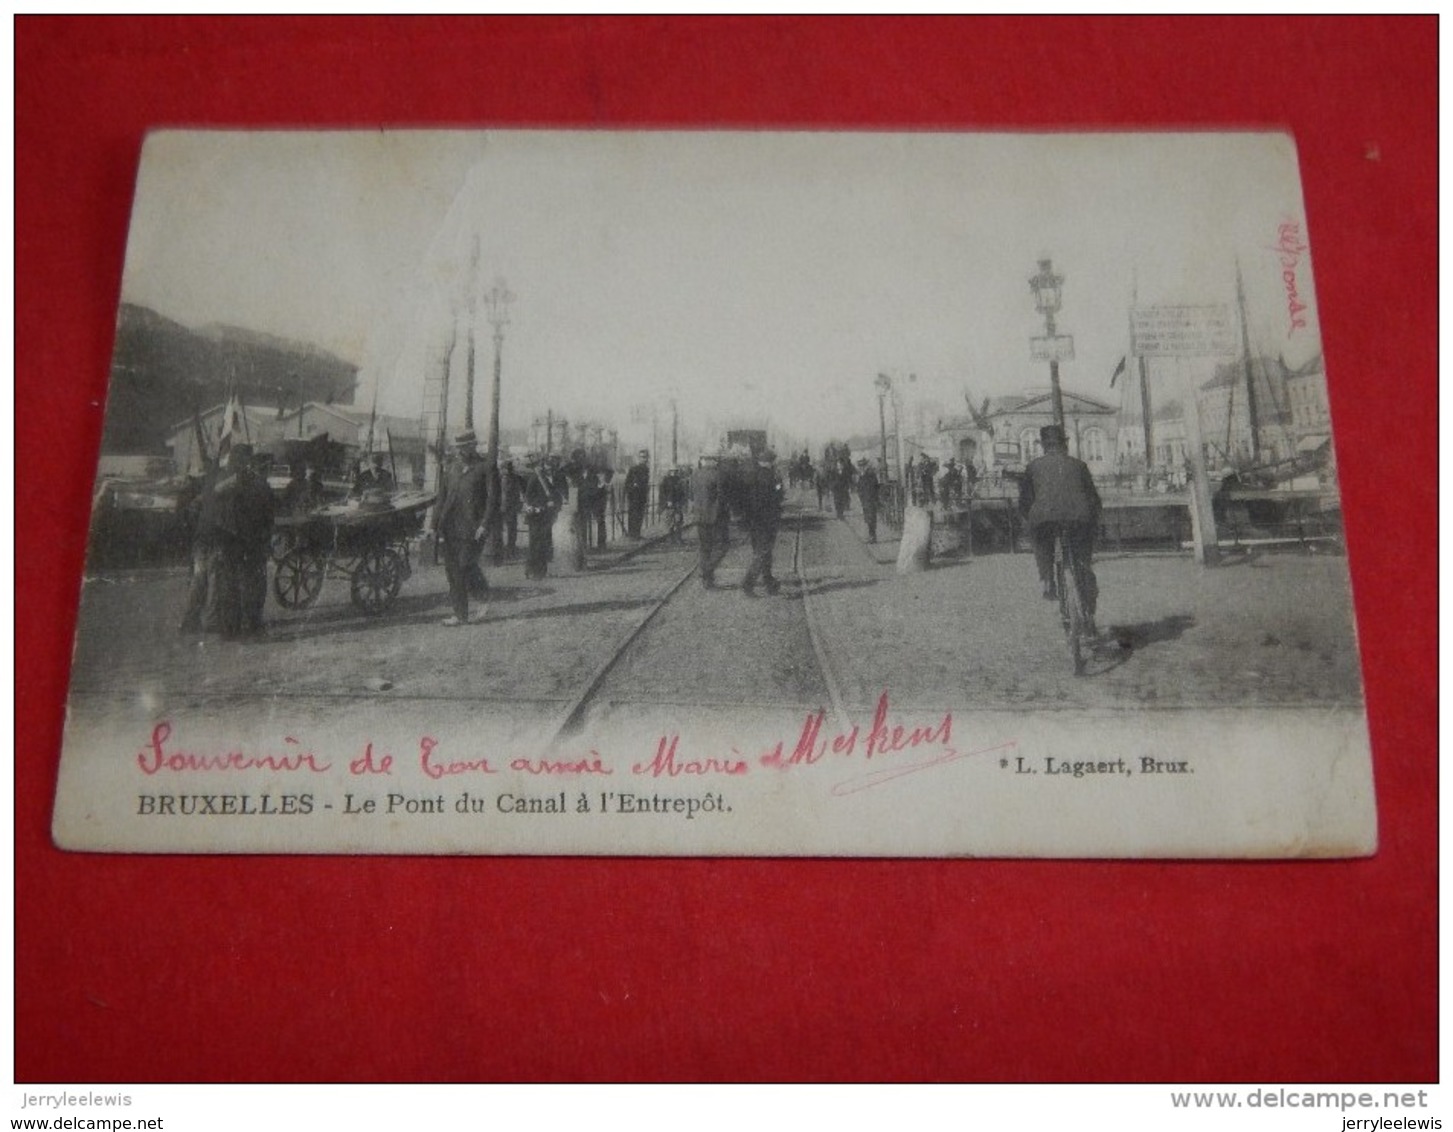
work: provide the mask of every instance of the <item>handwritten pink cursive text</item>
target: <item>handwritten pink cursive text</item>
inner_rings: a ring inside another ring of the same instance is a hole
[[[1307,327],[1306,314],[1309,308],[1300,298],[1297,270],[1302,256],[1308,249],[1303,239],[1299,223],[1287,221],[1279,225],[1277,243],[1273,249],[1278,256],[1282,272],[1281,277],[1286,297],[1289,325],[1287,336],[1291,337],[1296,331]]]
[[[332,768],[330,763],[319,763],[314,752],[304,750],[298,740],[290,736],[283,740],[293,748],[281,753],[250,754],[237,749],[225,752],[203,753],[180,750],[166,746],[174,731],[169,721],[161,721],[153,729],[148,747],[137,755],[137,762],[144,774],[153,775],[163,770],[184,772],[269,770],[274,771],[323,773]]]

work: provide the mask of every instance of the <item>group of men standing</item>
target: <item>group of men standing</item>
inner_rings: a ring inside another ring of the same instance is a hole
[[[952,457],[948,458],[940,468],[938,461],[925,453],[909,459],[905,472],[915,503],[926,506],[936,503],[946,507],[960,505],[972,496],[978,472],[972,463],[960,463]]]
[[[779,593],[780,583],[773,574],[774,548],[782,516],[783,486],[775,465],[775,454],[769,449],[756,458],[708,455],[701,457],[691,483],[693,514],[698,529],[700,578],[705,589],[715,588],[715,570],[728,545],[730,520],[734,515],[745,525],[753,555],[741,588],[748,597],[755,597],[759,581],[770,595]]]
[[[517,518],[523,514],[528,532],[525,577],[544,578],[553,550],[553,522],[574,485],[581,524],[587,524],[605,501],[609,476],[592,478],[582,459],[572,460],[571,471],[532,453],[521,476],[509,461],[497,471],[480,456],[474,432],[458,435],[434,512],[433,525],[444,563],[452,611],[443,624],[457,626],[483,620],[483,611],[471,612],[470,601],[488,599],[488,586],[479,561],[492,532],[513,550]],[[227,640],[262,634],[274,519],[279,506],[249,443],[233,445],[224,465],[208,475],[191,507],[195,525],[191,579],[180,631],[195,634],[215,627]],[[753,554],[741,590],[754,597],[759,583],[772,595],[781,588],[773,572],[774,549],[783,511],[783,485],[770,449],[755,457],[735,454],[703,456],[691,474],[662,483],[663,506],[685,508],[688,494],[697,528],[701,582],[708,589],[715,587],[715,571],[728,546],[730,519],[737,518],[746,530]],[[1052,570],[1055,536],[1062,533],[1074,554],[1082,590],[1093,617],[1098,588],[1090,565],[1102,504],[1087,466],[1067,454],[1062,428],[1047,425],[1041,432],[1045,455],[1030,463],[1021,480],[1021,505],[1030,527],[1044,597],[1056,597]],[[870,541],[876,541],[881,481],[869,461],[860,458],[856,470],[846,454],[836,457],[818,483],[820,497],[826,478],[841,518],[847,492],[856,486]],[[638,539],[649,487],[649,467],[644,453],[626,476],[627,532]],[[296,476],[284,497],[284,506],[319,502],[321,478]],[[913,470],[926,478],[925,490],[933,483],[927,460]]]
[[[433,522],[446,568],[452,611],[443,624],[452,627],[483,620],[483,611],[470,612],[470,599],[487,600],[488,587],[479,562],[484,548],[492,536],[501,549],[496,565],[515,550],[519,518],[523,516],[527,532],[525,576],[533,581],[545,578],[554,548],[554,521],[574,490],[576,494],[575,533],[583,547],[594,537],[596,545],[605,545],[611,472],[591,466],[583,449],[572,454],[569,464],[533,453],[527,459],[523,476],[509,460],[495,473],[479,455],[475,433],[468,431],[456,437],[452,460],[445,470]],[[649,493],[649,468],[644,451],[626,476],[625,491],[628,509],[628,534],[638,539]]]
[[[263,470],[256,465],[252,445],[240,442],[231,448],[225,463],[206,478],[192,505],[194,525],[191,578],[180,630],[183,634],[200,633],[214,627],[225,640],[257,636],[264,631],[263,615],[267,590],[267,574],[276,504]]]
[[[867,458],[860,458],[855,466],[846,451],[830,453],[824,462],[823,469],[814,477],[818,496],[819,511],[824,508],[824,496],[830,494],[835,515],[840,519],[844,518],[849,508],[852,495],[856,492],[871,542],[877,542],[877,523],[881,502],[881,482],[878,471]]]

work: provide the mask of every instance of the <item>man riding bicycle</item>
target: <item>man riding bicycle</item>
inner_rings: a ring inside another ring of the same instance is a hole
[[[1062,532],[1068,553],[1074,561],[1086,612],[1093,622],[1099,589],[1091,565],[1095,536],[1099,525],[1102,503],[1086,463],[1068,454],[1066,435],[1061,425],[1047,425],[1039,431],[1044,454],[1029,463],[1021,483],[1020,507],[1030,526],[1042,595],[1047,600],[1057,600],[1054,579],[1055,537]]]

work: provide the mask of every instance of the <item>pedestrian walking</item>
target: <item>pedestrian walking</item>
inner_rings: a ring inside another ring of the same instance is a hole
[[[594,518],[596,544],[598,548],[605,548],[608,536],[607,513],[611,490],[610,486],[614,473],[612,469],[607,468],[594,472],[596,488],[592,506],[592,514]]]
[[[508,460],[502,465],[501,476],[503,538],[506,558],[514,558],[517,552],[518,522],[523,505],[522,478],[515,469],[513,461]]]
[[[637,461],[627,472],[624,485],[627,504],[627,532],[630,538],[640,538],[642,525],[649,499],[650,487],[649,451],[644,449],[638,452]]]
[[[204,554],[205,584],[195,574],[182,628],[205,627],[205,607],[210,601],[216,626],[225,640],[262,632],[268,563],[275,504],[266,480],[253,467],[254,453],[251,444],[242,443],[232,446],[226,466],[203,497],[198,532],[204,547],[210,547],[210,554]]]
[[[488,592],[478,558],[487,532],[486,522],[490,507],[490,484],[487,467],[477,453],[477,439],[473,431],[466,431],[455,438],[455,460],[446,475],[440,502],[435,508],[433,524],[436,535],[442,539],[447,580],[449,586],[452,614],[443,621],[444,626],[454,627],[483,620],[483,610],[472,616],[469,607],[471,594],[482,597]]]
[[[854,473],[851,459],[846,450],[844,450],[834,458],[831,481],[835,515],[839,519],[843,519],[849,507],[854,478]]]
[[[702,455],[692,476],[691,487],[693,514],[697,529],[699,548],[699,573],[703,587],[709,589],[714,586],[714,571],[726,547],[724,522],[728,509],[724,496],[723,470],[719,456],[713,455]]]
[[[673,468],[662,477],[659,488],[661,509],[662,513],[667,516],[671,536],[674,542],[679,543],[683,542],[684,513],[688,494],[688,474],[686,468]]]
[[[527,459],[527,471],[522,492],[522,500],[528,538],[525,574],[528,579],[537,580],[546,578],[549,562],[553,554],[552,529],[556,513],[561,506],[561,496],[553,477],[540,456],[533,453]]]
[[[769,594],[774,595],[780,591],[780,583],[773,575],[773,560],[775,544],[781,520],[783,500],[783,486],[775,464],[775,453],[769,449],[763,452],[753,466],[743,469],[743,520],[747,530],[752,550],[752,557],[742,588],[745,596],[754,597],[756,584],[760,580]]]

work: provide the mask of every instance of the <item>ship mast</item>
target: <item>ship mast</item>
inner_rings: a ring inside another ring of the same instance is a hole
[[[1152,410],[1149,383],[1149,370],[1147,357],[1136,353],[1137,366],[1140,390],[1145,461],[1145,484],[1149,484],[1152,473],[1154,460]],[[1132,275],[1132,293],[1131,310],[1135,309],[1138,303],[1138,271]],[[1135,339],[1132,327],[1131,342],[1133,347]]]
[[[1241,326],[1243,363],[1245,375],[1251,444],[1251,461],[1253,467],[1260,464],[1260,446],[1258,414],[1244,292],[1242,274],[1238,256],[1236,267],[1238,310]]]

